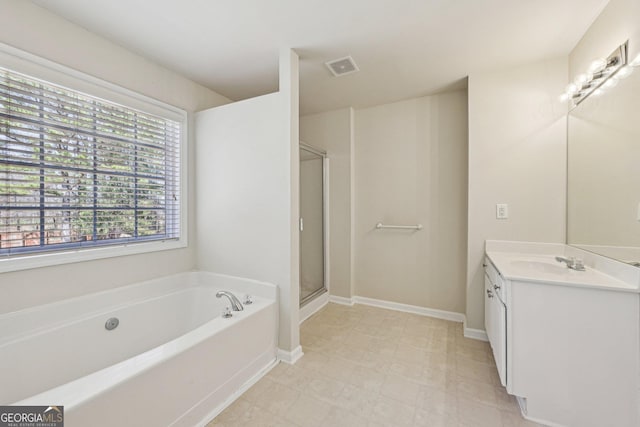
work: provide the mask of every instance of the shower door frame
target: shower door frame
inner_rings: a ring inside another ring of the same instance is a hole
[[[329,160],[325,151],[316,148],[301,141],[299,143],[299,149],[321,156],[322,160],[322,228],[323,226],[322,235],[323,237],[322,242],[323,246],[322,250],[323,256],[323,287],[304,298],[299,298],[299,304],[300,308],[308,304],[313,301],[318,297],[326,293],[328,296],[330,287],[329,266]],[[300,260],[299,277],[299,285],[302,289],[302,245],[299,245]],[[303,217],[299,215],[298,232],[301,233],[300,226],[300,219]]]

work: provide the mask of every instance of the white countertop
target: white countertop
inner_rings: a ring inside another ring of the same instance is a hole
[[[565,264],[556,261],[554,256],[576,256],[575,249],[563,250],[565,245],[553,244],[555,245],[541,244],[536,251],[538,245],[529,243],[521,247],[515,242],[504,245],[498,244],[494,241],[487,241],[486,254],[496,268],[505,279],[517,281],[537,282],[556,285],[592,288],[612,291],[636,293],[640,292],[637,280],[627,274],[621,274],[616,268],[624,270],[635,268],[622,263],[609,265],[609,262],[594,262],[592,254],[588,253],[583,257],[577,256],[585,261],[585,271],[578,271],[567,268]],[[602,268],[593,268],[596,266],[605,266]]]

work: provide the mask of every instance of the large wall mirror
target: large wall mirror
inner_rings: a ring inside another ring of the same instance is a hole
[[[640,266],[640,67],[628,67],[623,77],[613,78],[599,90],[587,97],[568,114],[568,172],[567,243],[613,258]]]

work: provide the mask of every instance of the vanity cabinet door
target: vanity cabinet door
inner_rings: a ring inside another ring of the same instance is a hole
[[[492,300],[493,294],[493,290],[492,283],[490,279],[486,273],[484,277],[485,281],[484,301],[485,313],[485,329],[490,343],[492,347],[494,346],[495,336],[495,323]]]
[[[494,358],[502,385],[506,387],[506,308],[496,293],[492,282],[488,275],[485,274],[485,329],[493,352]]]

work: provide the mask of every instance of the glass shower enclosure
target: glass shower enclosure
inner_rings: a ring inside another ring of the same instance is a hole
[[[300,238],[300,304],[301,307],[326,291],[325,256],[325,163],[326,153],[300,142],[300,218],[299,222]]]

